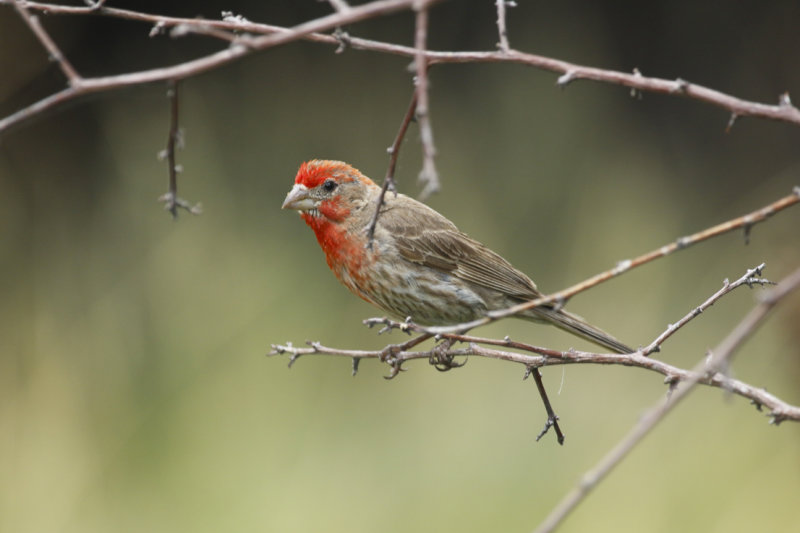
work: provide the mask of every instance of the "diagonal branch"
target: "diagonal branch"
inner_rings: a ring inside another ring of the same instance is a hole
[[[764,296],[761,300],[711,353],[710,360],[701,362],[693,371],[693,376],[664,401],[659,403],[648,411],[622,440],[592,469],[586,473],[578,484],[556,507],[537,529],[535,533],[546,533],[555,530],[577,505],[581,503],[592,489],[608,475],[630,452],[676,405],[693,391],[696,385],[701,383],[709,376],[713,376],[726,367],[729,360],[745,340],[755,331],[775,305],[792,292],[800,288],[800,267]],[[773,420],[777,423],[786,418],[778,418],[773,414]]]
[[[744,229],[746,238],[751,228],[782,210],[800,202],[800,187],[795,187],[792,193],[760,209],[688,236],[683,237],[633,259],[620,261],[614,268],[600,273],[588,279],[556,293],[516,305],[504,310],[492,311],[482,318],[456,325],[424,328],[429,333],[438,334],[464,331],[487,324],[538,306],[555,303],[561,305],[573,296],[631,270],[680,250],[709,239],[739,229]]]
[[[756,284],[763,285],[775,283],[756,276],[760,276],[766,264],[762,263],[761,265],[747,271],[747,273],[738,280],[732,283],[725,279],[723,283],[723,287],[720,289],[699,306],[695,308],[677,322],[668,326],[666,330],[641,351],[642,355],[648,356],[652,353],[660,351],[660,346],[670,337],[689,322],[698,316],[725,295],[738,287],[745,285],[751,286]]]
[[[399,130],[392,145],[387,150],[390,155],[390,159],[389,164],[376,205],[375,210],[367,231],[368,239],[367,247],[371,249],[375,230],[387,189],[396,192],[396,187],[394,177],[396,166],[398,160],[400,147],[415,113],[417,104],[417,94],[415,90],[408,108],[402,122]]]
[[[17,11],[48,52],[50,58],[56,62],[68,80],[69,84],[72,86],[79,84],[81,78],[77,72],[58,47],[40,23],[38,17],[30,14],[26,8],[25,3],[19,0],[15,0],[13,4]]]

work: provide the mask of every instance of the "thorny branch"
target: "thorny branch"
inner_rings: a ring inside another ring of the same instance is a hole
[[[451,362],[457,357],[477,356],[522,364],[528,369],[536,369],[546,366],[573,364],[619,365],[640,368],[659,373],[665,377],[664,382],[673,387],[682,382],[692,382],[722,389],[748,399],[760,409],[767,408],[772,422],[777,424],[785,420],[800,421],[800,406],[793,406],[762,389],[758,388],[719,372],[682,369],[644,354],[642,350],[629,354],[605,354],[573,350],[559,351],[530,345],[508,339],[491,339],[452,333],[445,333],[434,336],[421,327],[409,322],[398,322],[383,318],[364,320],[367,326],[382,325],[381,333],[393,329],[419,334],[403,344],[388,346],[381,350],[348,350],[329,347],[317,342],[308,342],[308,347],[297,347],[290,345],[273,345],[269,355],[290,354],[290,366],[299,356],[312,354],[342,356],[357,359],[378,359],[390,364],[391,372],[387,378],[391,379],[403,370],[403,364],[409,360],[424,359],[438,363],[444,360]],[[687,315],[688,319],[681,320],[681,327],[701,314],[700,308],[704,308],[738,287],[771,284],[768,280],[759,277],[763,264],[748,270],[743,276],[731,283],[724,283],[724,293],[717,292]],[[411,352],[411,348],[433,337],[437,340],[449,340],[451,344],[443,354],[435,348]],[[768,293],[767,300],[774,303],[775,295],[787,292],[779,286],[780,293]],[[491,348],[484,345],[505,347],[529,353]],[[452,342],[467,343],[466,347],[453,348]],[[662,332],[650,346],[654,345],[657,340],[666,338]]]
[[[650,409],[620,442],[601,459],[596,466],[585,474],[576,486],[553,510],[537,529],[535,533],[548,533],[554,530],[587,495],[599,483],[627,456],[630,452],[677,404],[695,389],[697,384],[704,383],[709,377],[722,375],[733,355],[745,340],[754,332],[774,306],[792,292],[800,288],[800,267],[778,284],[776,288],[769,291],[761,297],[760,301],[715,349],[711,351],[709,359],[701,361],[691,372],[691,377],[684,380],[683,386]],[[799,420],[786,415],[789,411],[800,415],[800,407],[784,406],[771,412],[772,423],[778,424],[784,420]]]
[[[146,22],[160,29],[178,26],[220,29],[268,36],[277,33],[278,39],[267,41],[241,34],[238,46],[201,58],[174,66],[106,77],[82,78],[78,88],[73,87],[52,95],[0,120],[0,133],[37,115],[71,100],[88,94],[157,81],[189,77],[230,62],[255,51],[301,39],[340,47],[341,39],[335,35],[319,33],[339,26],[409,8],[416,4],[414,0],[384,0],[355,7],[291,28],[251,22],[239,17],[228,17],[224,20],[214,20],[164,16],[104,6],[79,7],[37,2],[24,2],[25,8],[53,15],[98,15]],[[800,110],[791,103],[788,94],[780,95],[778,103],[773,105],[744,100],[719,91],[680,79],[672,80],[644,76],[638,71],[628,73],[579,65],[549,57],[514,50],[482,51],[422,51],[412,47],[348,36],[348,48],[416,58],[423,55],[428,66],[447,63],[516,63],[560,74],[558,84],[563,86],[573,81],[583,79],[625,86],[638,92],[650,92],[684,97],[701,101],[724,109],[733,117],[754,117],[782,121],[800,125]],[[0,0],[0,5],[16,4],[16,0]]]

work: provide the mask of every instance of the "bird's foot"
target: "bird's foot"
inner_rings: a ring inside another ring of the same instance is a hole
[[[444,339],[431,350],[429,358],[429,363],[439,371],[444,372],[452,369],[461,367],[465,365],[467,361],[466,358],[463,362],[459,363],[455,361],[455,355],[450,352],[450,348],[456,341],[452,339]]]

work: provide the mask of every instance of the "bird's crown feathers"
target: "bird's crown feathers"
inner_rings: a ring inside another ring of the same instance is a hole
[[[350,165],[341,161],[329,160],[320,160],[316,159],[303,163],[300,167],[296,176],[295,183],[301,184],[310,189],[319,186],[327,179],[331,178],[340,183],[359,181],[370,183],[371,181],[359,171]]]

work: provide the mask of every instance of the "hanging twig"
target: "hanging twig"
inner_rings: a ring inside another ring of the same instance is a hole
[[[178,208],[182,208],[195,215],[202,214],[202,207],[199,203],[194,205],[177,196],[177,174],[180,169],[176,162],[176,149],[183,146],[182,134],[179,125],[179,106],[178,83],[174,80],[169,80],[167,93],[170,103],[170,125],[166,149],[161,154],[168,162],[168,191],[158,199],[176,220],[178,213]]]

